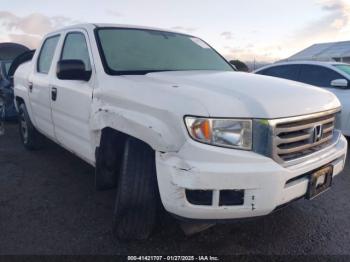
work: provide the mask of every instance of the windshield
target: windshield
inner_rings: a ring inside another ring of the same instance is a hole
[[[344,64],[340,64],[342,65],[333,65],[340,70],[345,73],[349,76],[350,76],[350,65]]]
[[[115,28],[102,28],[97,30],[96,35],[106,72],[110,74],[142,74],[150,72],[162,71],[195,70],[205,70],[234,71],[232,67],[215,51],[203,41],[197,38],[191,36],[175,33],[159,31],[139,29]]]

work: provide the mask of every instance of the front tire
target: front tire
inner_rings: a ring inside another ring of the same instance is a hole
[[[100,146],[96,150],[96,157],[95,180],[95,185],[97,190],[105,190],[117,187],[118,180],[123,154],[125,135],[121,133],[110,130],[105,130],[101,138]]]
[[[40,135],[33,125],[29,117],[26,107],[24,103],[23,103],[19,105],[19,112],[18,116],[19,120],[19,130],[20,136],[22,143],[26,149],[30,150],[34,150],[39,148],[39,139]]]
[[[149,146],[138,140],[133,138],[127,138],[125,146],[121,170],[118,183],[117,195],[116,199],[114,215],[114,232],[117,237],[122,240],[140,240],[147,239],[151,234],[155,226],[159,204],[159,196],[156,176],[155,159],[155,152]]]

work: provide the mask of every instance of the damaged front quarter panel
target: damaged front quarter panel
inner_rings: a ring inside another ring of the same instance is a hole
[[[178,120],[173,114],[165,110],[161,111],[150,107],[137,110],[131,110],[118,103],[108,103],[97,97],[95,97],[92,106],[92,112],[90,120],[90,124],[95,145],[98,146],[100,141],[101,132],[104,128],[108,127],[136,138],[145,142],[151,146],[155,151],[164,152],[173,152],[178,151],[185,141],[185,137]],[[152,110],[152,115],[148,112]]]

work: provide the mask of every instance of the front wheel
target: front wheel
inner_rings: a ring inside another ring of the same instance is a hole
[[[19,105],[19,115],[18,113],[19,121],[19,130],[20,136],[22,143],[26,149],[31,150],[38,149],[39,147],[39,139],[40,135],[33,125],[29,117],[26,107],[24,103],[23,103]]]
[[[118,184],[114,215],[114,233],[119,239],[126,240],[138,240],[147,239],[151,234],[155,226],[159,203],[159,196],[156,176],[155,159],[155,153],[151,147],[136,139],[132,138],[128,138],[125,144],[123,159]]]

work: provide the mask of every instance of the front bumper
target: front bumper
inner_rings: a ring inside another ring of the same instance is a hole
[[[157,153],[156,158],[157,176],[160,194],[163,205],[168,212],[184,218],[195,219],[230,219],[251,217],[269,214],[277,207],[301,197],[307,193],[309,178],[303,175],[329,164],[334,166],[333,177],[337,175],[343,170],[347,152],[347,140],[341,135],[336,144],[319,154],[315,153],[314,157],[305,162],[289,167],[283,167],[270,158],[258,154],[250,151],[234,150],[207,145],[188,140],[178,153]],[[244,200],[242,205],[219,206],[219,198],[221,190],[244,190]],[[213,199],[211,205],[203,205],[191,204],[187,199],[185,190],[211,190]]]

